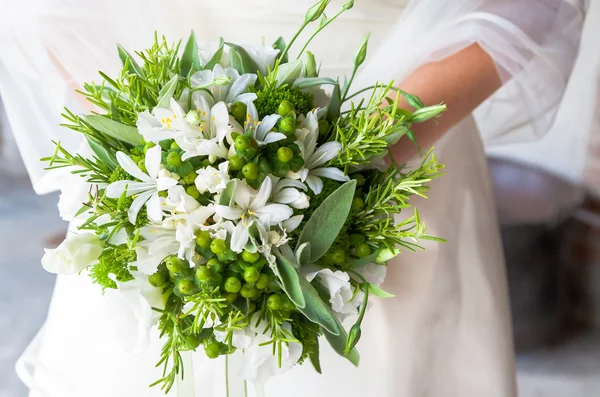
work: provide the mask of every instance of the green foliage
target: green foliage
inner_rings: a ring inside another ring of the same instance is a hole
[[[133,177],[129,174],[119,165],[114,170],[110,175],[108,179],[109,182],[111,183],[122,180],[133,180]]]
[[[119,282],[124,282],[134,279],[128,269],[128,263],[129,263],[135,260],[135,251],[131,250],[126,246],[119,246],[121,247],[107,248],[105,249],[99,259],[99,263],[91,266],[89,275],[92,279],[94,283],[98,284],[104,289],[109,288],[116,289],[117,287],[116,283],[108,276],[113,274]]]
[[[306,114],[314,108],[314,100],[311,94],[304,92],[297,88],[289,88],[288,86],[275,89],[266,88],[256,91],[257,98],[254,103],[261,118],[271,114],[276,114],[280,103],[285,100],[289,101],[297,112],[301,114]]]
[[[320,326],[310,321],[303,316],[296,314],[292,316],[292,323],[291,321],[293,335],[299,340],[302,345],[302,354],[297,364],[302,364],[307,358],[316,357],[318,364],[319,350],[319,336],[323,334]]]

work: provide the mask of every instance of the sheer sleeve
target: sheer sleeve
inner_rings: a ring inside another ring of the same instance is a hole
[[[417,68],[426,63],[441,60],[475,43],[479,44],[491,57],[497,66],[503,86],[473,113],[487,145],[539,138],[548,130],[553,121],[576,57],[583,21],[583,2],[560,0],[463,0],[453,1],[421,0],[412,2],[391,32],[387,39],[362,72],[358,85],[373,84],[372,78],[401,81]]]

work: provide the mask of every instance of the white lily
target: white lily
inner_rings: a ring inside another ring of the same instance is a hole
[[[319,194],[323,188],[323,181],[319,178],[323,177],[339,181],[348,181],[351,179],[339,169],[334,167],[321,167],[326,163],[335,157],[341,149],[341,144],[338,142],[327,142],[317,148],[318,130],[318,119],[317,115],[318,109],[307,114],[303,127],[296,131],[297,140],[296,142],[300,148],[302,156],[304,160],[304,166],[296,173],[290,172],[290,176],[295,179],[299,179],[303,182],[306,182],[309,187],[315,194]]]
[[[286,204],[297,209],[304,209],[309,207],[309,196],[299,190],[306,191],[306,186],[298,180],[287,178],[278,179],[277,177],[271,176],[274,185],[272,190],[271,197],[272,201],[277,203]]]
[[[286,135],[280,132],[271,131],[282,116],[276,114],[265,116],[261,122],[256,107],[252,102],[247,105],[247,113],[243,128],[237,121],[232,120],[233,130],[243,134],[250,132],[259,146],[263,146],[269,143],[276,142],[285,139]]]
[[[195,180],[195,185],[200,193],[204,193],[208,191],[213,194],[220,194],[225,188],[230,179],[228,170],[229,166],[229,162],[223,162],[218,165],[218,170],[211,166],[197,170],[198,177]]]
[[[175,99],[171,98],[169,104],[169,108],[155,107],[152,112],[144,111],[138,115],[138,119],[136,123],[139,133],[143,136],[145,141],[158,144],[161,140],[170,139],[176,136],[189,134],[193,134],[196,127],[188,123],[185,118],[186,113],[179,103]]]
[[[231,133],[230,118],[225,102],[217,102],[212,108],[205,97],[200,96],[194,100],[197,111],[198,118],[196,128],[193,133],[183,134],[179,136],[175,136],[175,140],[180,147],[185,152],[182,156],[182,161],[197,156],[210,156],[211,161],[215,161],[217,157],[224,158],[228,158],[228,149],[225,145],[224,138]]]
[[[151,221],[158,222],[162,221],[163,213],[158,193],[169,189],[177,184],[177,180],[167,177],[162,177],[158,174],[161,168],[161,147],[158,145],[147,150],[145,160],[145,165],[148,173],[143,172],[133,160],[123,152],[116,153],[117,160],[121,167],[128,173],[140,181],[133,181],[129,180],[117,181],[109,185],[106,190],[107,196],[111,198],[119,198],[125,190],[127,195],[135,198],[128,211],[128,218],[130,222],[135,225],[138,213],[145,204],[147,208],[148,217]]]
[[[224,68],[218,64],[211,70],[204,70],[196,72],[191,78],[191,87],[202,87],[207,89],[211,92],[212,98],[208,94],[202,91],[196,91],[197,94],[208,97],[214,100],[214,103],[221,102],[228,104],[236,102],[250,103],[257,98],[256,93],[247,93],[248,86],[253,85],[257,78],[257,74],[246,74],[240,75],[238,71],[232,68]],[[214,82],[223,81],[230,81],[225,84],[214,84]]]
[[[215,205],[215,210],[216,214],[223,218],[238,222],[231,236],[231,249],[236,252],[241,252],[249,239],[249,229],[252,224],[256,223],[262,235],[266,235],[266,231],[273,225],[286,220],[292,216],[293,212],[289,206],[282,204],[266,204],[271,196],[272,186],[272,182],[270,178],[265,178],[258,192],[251,188],[243,181],[237,181],[234,197],[235,206],[231,207],[220,205]]]

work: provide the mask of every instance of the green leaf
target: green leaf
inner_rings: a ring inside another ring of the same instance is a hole
[[[104,146],[95,139],[87,135],[86,134],[86,138],[90,146],[90,147],[97,157],[112,169],[114,170],[117,167],[118,163],[114,154],[106,149]]]
[[[311,242],[311,261],[314,262],[326,253],[337,237],[345,222],[350,212],[352,202],[356,186],[356,180],[351,180],[340,187],[325,199],[312,215],[305,225],[299,238],[297,247],[306,242]]]
[[[211,70],[213,69],[215,65],[219,64],[220,61],[223,53],[224,49],[225,42],[224,42],[223,38],[220,38],[220,42],[219,47],[215,53],[211,58],[202,68],[202,69],[206,69]]]
[[[378,249],[371,254],[365,257],[354,260],[349,263],[349,267],[353,269],[359,268],[372,263],[376,263],[377,256],[378,256],[381,250],[382,249]]]
[[[385,248],[380,251],[379,252],[375,260],[376,263],[384,263],[397,256],[402,251],[399,249],[393,249]]]
[[[157,107],[165,108],[170,109],[170,100],[173,96],[176,90],[179,80],[179,75],[174,75],[161,89],[157,101]]]
[[[317,69],[316,62],[314,55],[309,51],[306,51],[304,55],[304,64],[305,76],[309,78],[314,77],[318,77],[318,73]]]
[[[305,307],[299,308],[297,309],[311,321],[321,326],[329,333],[336,336],[343,332],[343,327],[339,323],[329,305],[322,300],[318,292],[304,277],[300,277],[300,286],[306,303]]]
[[[100,115],[89,115],[85,117],[86,121],[95,129],[105,134],[117,139],[135,146],[140,145],[144,140],[135,127],[129,126]]]
[[[284,85],[291,85],[300,77],[302,72],[303,64],[301,60],[297,60],[289,63],[280,64],[277,70],[276,81],[277,79],[277,87],[280,87]]]
[[[235,191],[236,189],[236,181],[237,180],[233,179],[227,183],[226,187],[222,192],[219,199],[219,204],[222,205],[226,206],[230,206],[233,204]]]
[[[300,267],[303,266],[307,265],[311,263],[310,258],[311,260],[311,251],[310,244],[311,243],[307,242],[302,244],[296,249],[296,258],[298,262]]]
[[[296,87],[302,89],[309,88],[314,86],[318,86],[326,84],[333,85],[337,85],[338,83],[337,81],[327,77],[310,77],[308,78],[299,78],[293,83],[292,87]]]
[[[340,89],[339,82],[335,85],[332,94],[331,101],[328,107],[327,119],[332,120],[337,118],[340,116],[341,104],[342,103],[341,98],[341,94]]]
[[[383,298],[390,298],[395,297],[395,295],[390,293],[375,285],[369,283],[368,286],[368,290],[370,295],[372,295]]]
[[[232,43],[227,42],[226,44],[231,48],[230,56],[232,66],[241,74],[251,73],[255,73],[260,69],[256,63],[250,56],[243,47]]]
[[[322,374],[321,365],[320,365],[319,344],[318,339],[317,337],[317,342],[314,348],[314,350],[309,353],[308,356],[312,365],[317,373]]]
[[[282,252],[278,249],[274,249],[273,253],[277,258],[275,266],[273,269],[275,274],[281,282],[282,288],[293,303],[300,309],[305,308],[306,304],[305,298],[302,291],[300,282],[301,278],[292,262],[294,258],[289,258],[282,254]]]
[[[124,66],[127,64],[127,59],[129,59],[128,68],[130,72],[138,75],[143,78],[145,77],[143,70],[140,66],[135,60],[121,45],[117,45],[118,49],[118,53],[121,60]]]
[[[277,55],[276,59],[279,59],[279,55],[283,53],[286,47],[286,44],[283,38],[281,36],[273,43],[272,47],[279,50],[279,54]],[[281,63],[287,63],[288,61],[288,57],[287,52],[281,60]]]
[[[358,367],[360,359],[359,353],[356,348],[352,349],[348,355],[344,356],[344,351],[346,347],[348,336],[344,328],[339,324],[340,331],[339,335],[335,335],[330,333],[325,329],[323,331],[326,338],[329,343],[335,352],[341,356],[346,358],[354,365]]]
[[[200,70],[201,66],[198,52],[198,48],[194,31],[192,31],[187,42],[183,53],[180,62],[180,75],[185,78],[197,71]]]

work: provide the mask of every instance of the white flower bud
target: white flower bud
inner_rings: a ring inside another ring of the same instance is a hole
[[[103,251],[103,244],[99,238],[94,234],[90,233],[82,233],[78,234],[71,234],[55,249],[45,249],[45,253],[41,261],[43,266],[48,272],[63,275],[73,275],[78,273],[83,269],[97,261]]]

